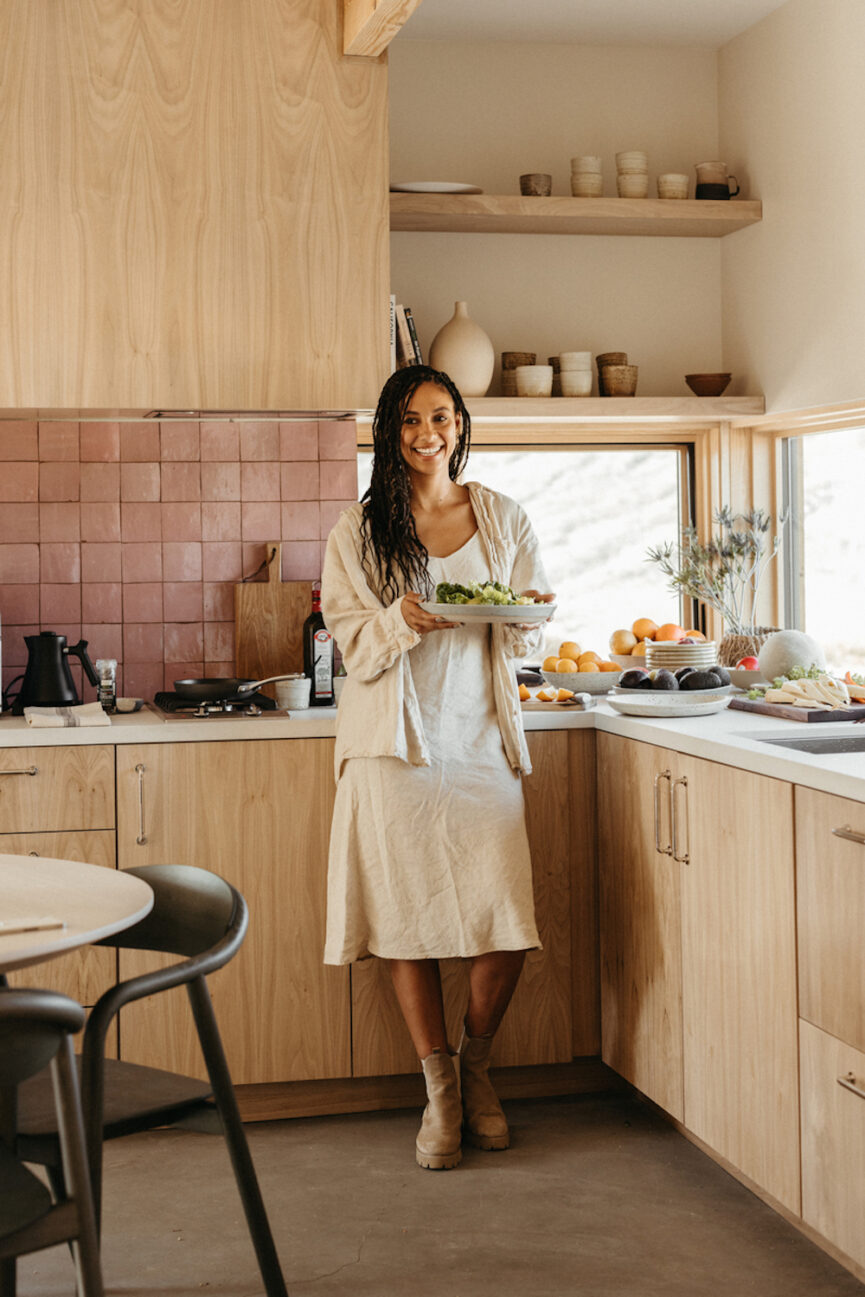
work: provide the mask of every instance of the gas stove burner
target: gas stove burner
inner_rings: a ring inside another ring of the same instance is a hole
[[[191,700],[173,692],[160,692],[155,695],[154,705],[162,711],[174,715],[192,718],[206,718],[212,716],[233,716],[250,717],[260,715],[277,709],[276,701],[258,692],[253,698],[239,696],[217,701],[200,701]]]

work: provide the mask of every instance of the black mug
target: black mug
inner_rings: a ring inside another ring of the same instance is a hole
[[[736,190],[731,192],[728,184],[720,184],[704,183],[696,185],[695,196],[697,200],[728,200],[736,196],[739,192],[738,182],[736,182]],[[735,176],[729,178],[735,180]]]

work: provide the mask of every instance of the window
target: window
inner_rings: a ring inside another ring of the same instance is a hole
[[[808,435],[788,441],[788,498],[790,513],[787,541],[787,621],[810,634],[823,646],[830,669],[861,671],[865,665],[865,602],[860,595],[865,567],[865,529],[862,522],[862,483],[865,479],[865,428]]]
[[[584,647],[606,655],[611,631],[629,627],[639,617],[650,617],[658,623],[682,620],[678,596],[668,589],[666,578],[644,558],[649,547],[667,540],[676,541],[688,509],[688,458],[686,447],[562,448],[533,447],[515,451],[481,447],[473,449],[463,480],[476,480],[517,500],[525,509],[538,536],[545,567],[558,604],[557,616],[548,628],[548,645],[553,648],[563,639],[575,639]],[[369,483],[371,451],[359,456],[359,488],[362,495]]]

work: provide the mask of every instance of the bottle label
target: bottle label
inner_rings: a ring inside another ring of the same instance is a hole
[[[331,633],[324,628],[319,628],[313,635],[313,677],[312,690],[314,698],[325,698],[329,699],[332,695],[333,653],[333,639]]]

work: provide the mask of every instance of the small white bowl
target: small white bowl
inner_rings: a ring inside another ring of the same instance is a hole
[[[620,173],[617,177],[617,193],[620,198],[646,198],[648,194],[648,173]]]
[[[648,172],[648,157],[645,151],[631,150],[616,153],[616,162],[618,174],[629,173],[635,173],[644,174]]]
[[[551,395],[554,370],[551,365],[516,366],[516,384],[518,396],[529,397],[547,397]]]
[[[604,183],[602,175],[588,172],[571,173],[571,192],[574,197],[603,197]]]
[[[571,168],[572,174],[578,173],[583,174],[600,174],[602,170],[602,160],[600,156],[594,155],[579,155],[571,158]]]
[[[558,358],[559,362],[560,371],[575,370],[592,370],[592,355],[591,351],[570,351],[560,353]]]
[[[542,670],[541,674],[546,682],[553,687],[598,695],[608,693],[617,683],[621,676],[621,672],[588,672],[566,673],[551,672]]]
[[[591,370],[562,370],[559,376],[561,395],[565,397],[587,397],[592,394],[593,374]]]

